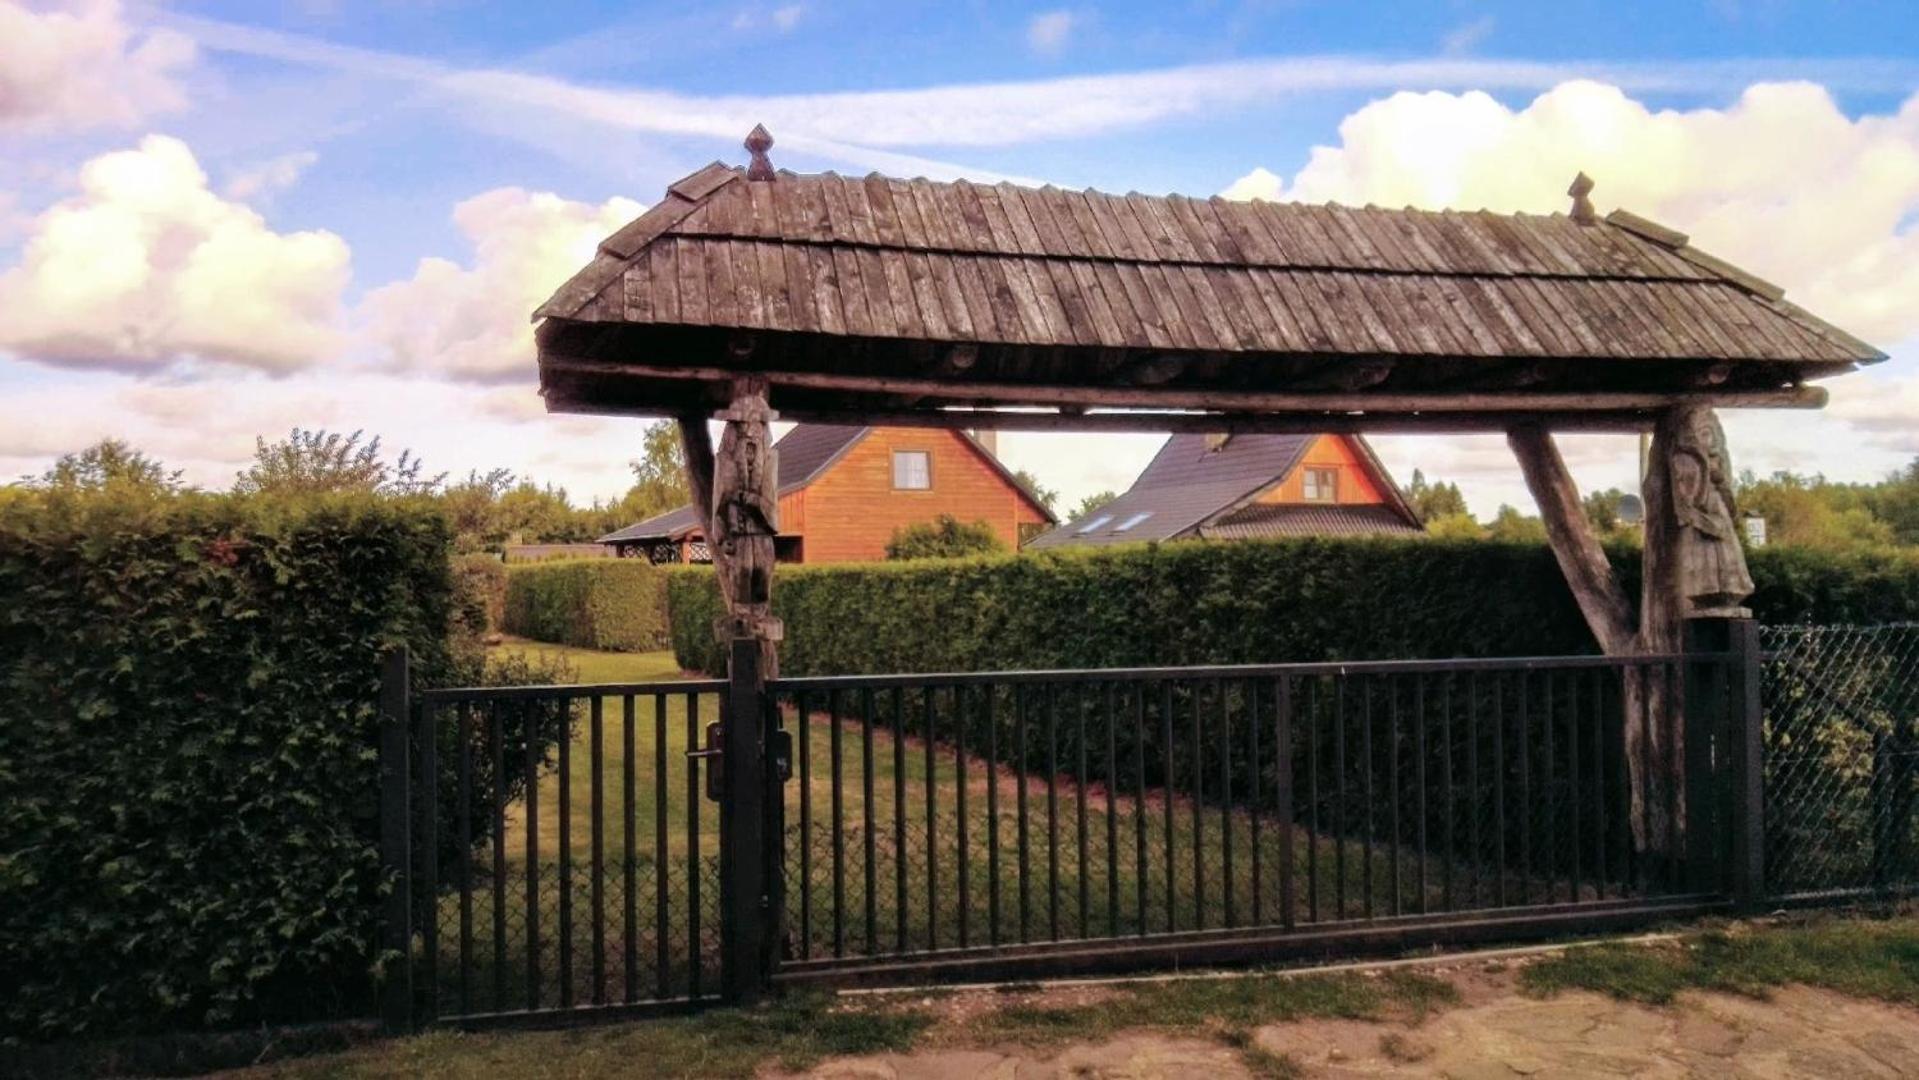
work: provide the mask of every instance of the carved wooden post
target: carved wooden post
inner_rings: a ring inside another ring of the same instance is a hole
[[[744,378],[735,382],[718,454],[713,458],[711,515],[707,534],[726,607],[714,630],[727,647],[729,684],[723,723],[722,831],[723,985],[728,998],[748,1002],[765,990],[780,932],[780,780],[770,758],[770,718],[765,683],[776,675],[776,646],[782,626],[770,613],[778,498],[776,455],[771,446],[770,424],[776,415],[767,405],[765,380]]]

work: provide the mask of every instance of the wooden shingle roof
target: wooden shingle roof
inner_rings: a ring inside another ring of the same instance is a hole
[[[603,242],[596,257],[539,309],[543,383],[553,409],[669,412],[698,406],[727,371],[776,371],[796,378],[774,382],[775,405],[927,408],[926,392],[950,406],[955,396],[917,385],[852,389],[832,375],[956,382],[978,389],[973,405],[1047,404],[1020,386],[1147,386],[1194,390],[1426,392],[1450,388],[1585,392],[1779,389],[1884,358],[1883,353],[1785,300],[1780,289],[1692,247],[1685,236],[1622,211],[1587,223],[1562,215],[1404,210],[1210,199],[784,172],[764,181],[717,162],[672,185],[665,199]]]

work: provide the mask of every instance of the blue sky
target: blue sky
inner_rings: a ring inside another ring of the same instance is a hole
[[[1919,321],[1901,291],[1919,275],[1919,23],[1908,4],[1699,3],[1417,4],[1260,3],[914,4],[813,0],[675,5],[377,2],[115,4],[1,1],[0,144],[0,475],[17,475],[104,434],[124,435],[220,486],[263,434],[294,425],[368,428],[454,472],[501,465],[589,496],[620,490],[634,425],[542,416],[533,397],[523,315],[600,236],[702,163],[743,158],[737,141],[756,120],[773,128],[777,163],[793,169],[1035,179],[1069,186],[1552,210],[1575,167],[1597,176],[1601,207],[1628,202],[1788,287],[1796,299],[1895,353],[1821,418],[1729,417],[1736,462],[1868,479],[1918,452],[1919,387],[1908,373]],[[1011,437],[1004,453],[1072,496],[1126,482],[1154,439]],[[1389,464],[1461,479],[1480,513],[1525,496],[1498,440],[1384,440]],[[1629,444],[1575,439],[1568,450],[1583,481],[1602,486],[1630,481]]]

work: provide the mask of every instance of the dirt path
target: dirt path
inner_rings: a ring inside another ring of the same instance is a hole
[[[1097,1043],[1038,1051],[1018,1049],[937,1051],[833,1060],[803,1075],[822,1080],[1001,1078],[1164,1078],[1427,1076],[1470,1078],[1542,1077],[1839,1077],[1851,1080],[1885,1077],[1919,1077],[1919,1011],[1791,986],[1763,1000],[1715,994],[1685,994],[1671,1007],[1655,1008],[1577,991],[1542,1000],[1517,993],[1507,977],[1479,977],[1461,982],[1462,1004],[1417,1023],[1316,1020],[1269,1025],[1254,1032],[1254,1044],[1271,1055],[1271,1067],[1256,1074],[1242,1050],[1214,1041],[1133,1033]]]

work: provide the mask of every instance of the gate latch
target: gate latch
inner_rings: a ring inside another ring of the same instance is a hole
[[[781,783],[791,779],[793,768],[793,743],[791,733],[783,729],[774,729],[769,734],[771,754],[776,777]]]
[[[703,749],[686,751],[686,757],[690,760],[707,759],[705,794],[709,801],[720,802],[723,796],[724,780],[723,727],[719,721],[707,723],[705,730],[705,745]]]

